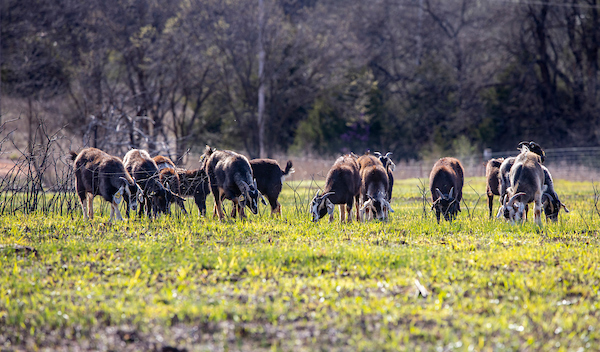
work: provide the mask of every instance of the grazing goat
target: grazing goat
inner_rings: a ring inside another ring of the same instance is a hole
[[[137,207],[138,199],[141,198],[142,191],[131,176],[126,170],[122,162],[119,158],[110,155],[96,148],[87,148],[82,150],[79,154],[72,151],[70,152],[74,165],[76,180],[76,190],[81,202],[84,219],[93,219],[93,198],[97,195],[101,195],[105,200],[111,204],[110,221],[116,216],[117,220],[123,220],[118,205],[124,197],[128,206],[127,211],[131,209],[135,211]]]
[[[383,165],[387,172],[388,179],[388,183],[387,202],[391,202],[392,193],[393,191],[394,179],[393,172],[396,166],[390,158],[391,152],[387,152],[385,156],[378,152],[375,152],[374,155],[378,157],[380,161]]]
[[[381,220],[387,220],[388,212],[392,210],[387,199],[388,191],[388,175],[381,162],[377,157],[367,154],[358,158],[359,172],[361,179],[361,187],[360,192],[362,205],[360,211],[362,220],[370,220],[374,218]]]
[[[507,157],[502,163],[499,169],[500,191],[499,189],[500,196],[500,200],[501,206],[504,201],[506,194],[507,189],[511,186],[510,179],[510,171],[515,162],[516,157]],[[538,143],[532,141],[530,142],[523,142],[519,143],[519,151],[524,145],[532,152],[540,156],[541,162],[543,163],[545,159],[545,153]],[[528,204],[525,207],[525,218],[528,211]],[[497,217],[499,217],[501,213],[500,209]]]
[[[169,199],[177,198],[181,198],[170,190],[165,188],[159,180],[158,167],[146,150],[132,149],[124,157],[123,162],[127,170],[136,180],[143,190],[144,201],[140,207],[139,212],[139,216],[143,215],[145,207],[148,216],[156,216],[160,213],[170,213],[170,204]],[[126,215],[129,216],[129,210]]]
[[[271,215],[276,214],[281,215],[281,205],[278,201],[278,197],[282,189],[282,186],[286,176],[294,172],[291,161],[287,162],[285,170],[281,170],[277,161],[270,159],[255,159],[249,161],[251,166],[254,177],[256,181],[258,190],[267,198],[271,207]]]
[[[335,204],[339,204],[340,212],[340,218],[343,223],[346,219],[346,212],[348,223],[352,220],[352,211],[353,203],[356,202],[357,212],[357,221],[359,218],[359,199],[361,180],[358,165],[356,161],[356,157],[352,155],[344,155],[337,159],[327,174],[325,187],[323,195],[318,190],[311,202],[310,211],[314,222],[316,222],[329,213],[329,221],[332,222],[334,209]]]
[[[433,167],[429,177],[430,183],[429,187],[431,192],[433,205],[431,210],[435,209],[438,223],[440,222],[440,215],[443,214],[446,221],[452,221],[457,215],[461,211],[460,207],[460,203],[462,199],[462,190],[464,182],[464,170],[459,160],[451,157],[445,157],[438,160]]]
[[[168,204],[176,203],[180,208],[184,214],[187,214],[184,203],[185,199],[181,195],[180,179],[176,169],[170,168],[165,168],[159,171],[159,180],[162,185],[166,188],[167,192],[167,200]]]
[[[496,159],[491,159],[487,162],[486,167],[486,193],[488,198],[489,216],[490,220],[492,217],[493,205],[493,201],[494,195],[500,196],[501,194],[500,168],[505,158],[498,158]]]
[[[546,167],[542,165],[541,167],[544,174],[544,185],[547,187],[542,196],[542,204],[547,221],[550,220],[556,222],[558,219],[558,215],[561,207],[564,208],[565,212],[569,213],[569,209],[561,202],[557,194],[554,189],[553,180],[551,175],[549,171]]]
[[[541,216],[542,200],[544,181],[544,173],[541,166],[541,157],[537,154],[529,151],[528,146],[524,145],[521,148],[521,152],[515,159],[514,164],[510,170],[509,176],[510,180],[510,186],[506,190],[506,194],[503,199],[503,204],[499,212],[506,218],[512,221],[521,221],[526,214],[526,205],[534,201],[534,220],[541,227]]]
[[[184,203],[184,199],[180,197],[174,197],[173,194],[181,195],[180,178],[175,165],[171,159],[161,155],[157,155],[153,159],[157,165],[159,172],[159,180],[164,187],[168,190],[172,191],[172,193],[167,192],[167,196],[169,204],[174,202],[178,204],[184,214],[187,214]]]
[[[253,215],[258,213],[258,200],[260,194],[256,186],[256,182],[253,178],[251,166],[246,157],[232,151],[215,151],[207,145],[202,161],[205,166],[205,171],[208,176],[210,185],[215,201],[215,213],[218,214],[219,220],[223,220],[224,216],[222,204],[222,199],[229,199],[235,204],[232,212],[234,218],[236,211],[239,212],[241,218],[245,218],[244,207],[248,206]],[[242,200],[239,199],[243,196]]]
[[[209,182],[208,177],[204,169],[201,168],[196,170],[188,170],[178,169],[177,171],[180,182],[180,195],[185,196],[193,196],[198,209],[201,216],[205,216],[206,212],[206,199],[210,192]]]

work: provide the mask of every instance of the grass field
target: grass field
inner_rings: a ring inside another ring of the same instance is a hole
[[[221,223],[211,217],[199,219],[191,199],[185,205],[194,211],[191,216],[174,215],[151,222],[146,219],[108,224],[108,207],[91,222],[83,221],[80,211],[69,216],[46,214],[5,216],[0,219],[0,332],[0,350],[10,350],[213,351],[319,351],[512,351],[579,351],[600,349],[600,271],[598,267],[600,219],[594,205],[593,184],[557,181],[555,187],[572,213],[560,215],[560,221],[539,228],[530,222],[518,226],[488,218],[483,179],[467,179],[463,209],[457,221],[438,225],[428,207],[424,213],[418,180],[397,181],[392,204],[395,211],[387,223],[346,224],[308,221],[307,204],[312,194],[306,182],[285,188],[280,199],[284,207],[282,219],[272,219],[264,207],[247,221],[232,220]],[[13,245],[30,246],[34,251]],[[212,195],[207,206],[212,210]]]

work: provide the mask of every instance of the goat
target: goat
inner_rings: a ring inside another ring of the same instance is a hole
[[[544,151],[539,144],[533,141],[528,142],[524,141],[520,142],[517,149],[521,150],[523,146],[526,146],[529,150],[529,151],[534,153],[540,156],[541,161],[542,165],[545,161],[546,156]]]
[[[224,219],[222,204],[222,199],[229,199],[235,204],[232,213],[233,218],[237,209],[241,218],[246,218],[243,207],[247,206],[253,214],[258,214],[258,200],[260,194],[256,186],[256,181],[253,177],[252,169],[246,157],[232,151],[215,151],[207,145],[201,162],[204,164],[204,169],[209,178],[209,182],[215,201],[215,212],[218,216],[220,221]],[[242,200],[239,199],[243,196]]]
[[[498,158],[496,159],[491,159],[487,162],[486,167],[486,193],[488,198],[489,216],[490,220],[492,217],[493,205],[493,201],[494,195],[500,196],[501,194],[500,185],[501,187],[500,174],[500,168],[505,158]]]
[[[507,189],[511,186],[510,179],[510,171],[514,164],[517,157],[507,157],[502,163],[499,169],[500,191],[499,189],[501,208],[505,198]],[[541,163],[543,163],[545,159],[545,153],[539,144],[533,141],[528,142],[523,142],[519,143],[518,150],[521,150],[524,145],[532,152],[540,156]],[[527,217],[528,209],[528,205],[525,205],[525,218]],[[501,213],[500,209],[497,216],[498,218]]]
[[[443,214],[446,221],[452,221],[457,215],[461,211],[460,207],[460,203],[462,199],[462,190],[464,182],[464,170],[459,160],[451,157],[445,157],[440,159],[435,163],[429,176],[430,184],[430,188],[432,199],[432,210],[435,209],[438,223],[440,222],[440,215]]]
[[[184,214],[187,214],[185,207],[183,198],[178,198],[173,196],[173,193],[175,194],[181,195],[180,183],[180,178],[175,165],[171,159],[167,157],[160,155],[156,155],[153,159],[157,166],[159,171],[159,180],[167,190],[175,191],[171,193],[168,192],[167,195],[169,204],[174,202],[178,204]]]
[[[270,159],[254,159],[249,161],[251,166],[254,177],[256,179],[257,187],[260,193],[266,196],[271,207],[271,215],[276,214],[281,215],[281,205],[278,201],[278,197],[282,189],[282,186],[286,176],[295,172],[290,161],[287,162],[285,170],[281,170],[277,161]]]
[[[159,180],[159,176],[158,167],[146,150],[132,149],[124,157],[123,162],[127,170],[137,181],[143,190],[144,201],[140,207],[139,212],[139,216],[143,215],[145,207],[147,214],[155,217],[160,213],[170,213],[170,204],[169,199],[176,199],[181,197],[173,193],[170,189],[166,189]],[[129,210],[126,215],[129,216]]]
[[[74,163],[74,167],[76,179],[76,190],[82,206],[84,219],[93,219],[93,198],[97,195],[101,195],[105,200],[111,204],[110,221],[116,216],[117,220],[124,220],[120,212],[118,206],[124,196],[129,209],[136,210],[138,201],[141,197],[142,191],[135,181],[127,171],[119,158],[110,155],[96,148],[87,148],[77,153],[70,151],[71,158]]]
[[[361,179],[361,188],[360,192],[362,205],[360,211],[362,220],[369,220],[375,218],[379,220],[387,220],[388,212],[392,211],[389,203],[387,199],[388,193],[388,173],[378,157],[366,154],[358,158],[359,172]]]
[[[191,170],[178,169],[177,172],[180,182],[180,195],[185,196],[193,196],[198,209],[201,216],[205,216],[206,212],[206,199],[210,192],[209,182],[208,177],[204,169],[200,168],[201,169]]]
[[[159,171],[159,180],[162,185],[166,188],[167,192],[166,196],[168,204],[176,203],[180,208],[184,214],[188,214],[184,204],[185,200],[181,195],[180,179],[179,175],[175,169],[169,167],[163,169]]]
[[[544,174],[544,185],[547,187],[542,196],[542,204],[547,221],[550,220],[556,222],[558,219],[558,215],[561,207],[564,208],[565,212],[569,214],[569,209],[560,200],[557,194],[554,189],[553,180],[551,175],[549,171],[546,167],[542,165],[541,167]]]
[[[351,213],[354,202],[356,202],[357,214],[357,220],[360,218],[358,209],[361,180],[358,166],[355,156],[350,154],[339,157],[335,162],[329,171],[326,177],[326,182],[323,195],[318,190],[311,202],[310,211],[314,222],[317,222],[327,214],[329,214],[329,221],[332,222],[334,209],[335,204],[339,204],[340,212],[340,218],[343,223],[346,219],[346,212],[348,223],[353,219]]]
[[[393,172],[396,166],[390,158],[391,152],[389,152],[384,155],[378,152],[374,152],[374,155],[378,157],[380,161],[383,165],[386,170],[388,178],[388,183],[387,202],[391,202],[392,193],[393,191],[394,179]]]
[[[162,156],[163,155],[158,155],[153,158],[152,158],[156,164],[159,171],[160,171],[166,168],[170,168],[176,170],[177,168],[174,162],[168,157]]]
[[[509,174],[510,180],[510,186],[506,190],[506,194],[503,199],[503,203],[498,215],[503,214],[505,218],[515,221],[521,221],[526,215],[526,207],[528,203],[534,202],[534,221],[541,227],[541,216],[542,200],[544,181],[544,173],[541,166],[541,157],[537,154],[530,151],[526,145],[521,146],[521,152],[516,158]]]

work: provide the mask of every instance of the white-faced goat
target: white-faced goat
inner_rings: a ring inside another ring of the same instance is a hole
[[[546,166],[541,165],[542,170],[544,173],[544,184],[542,188],[543,192],[542,197],[542,206],[547,220],[557,221],[560,208],[564,208],[566,212],[569,212],[568,208],[561,202],[554,188],[552,177]],[[504,202],[507,190],[511,185],[510,176],[510,172],[515,162],[516,157],[509,157],[503,161],[499,169],[500,191],[499,189],[501,205]],[[518,145],[522,148],[523,146],[527,147],[530,151],[540,156],[540,160],[542,163],[545,159],[545,153],[537,143],[532,141],[530,142],[522,142]],[[524,219],[527,219],[528,205],[525,205]],[[500,217],[504,210],[502,206],[498,213],[497,217]]]
[[[119,158],[110,155],[96,148],[85,148],[78,154],[72,151],[70,152],[74,165],[76,180],[76,190],[81,202],[84,219],[93,219],[93,198],[97,195],[102,196],[105,200],[111,204],[110,220],[116,217],[119,220],[123,220],[118,205],[124,197],[128,205],[127,211],[130,209],[135,211],[137,207],[138,199],[141,199],[142,191],[131,176],[126,170],[122,162]]]
[[[498,196],[502,195],[501,194],[500,168],[505,158],[498,158],[496,159],[491,159],[487,162],[486,167],[486,192],[488,200],[489,216],[490,220],[492,218],[493,206],[493,201],[494,195]]]
[[[170,213],[170,204],[169,199],[180,197],[164,187],[159,180],[159,176],[158,167],[146,150],[132,149],[124,157],[123,162],[127,170],[136,180],[142,189],[144,201],[140,207],[139,216],[143,215],[145,207],[148,216],[156,216],[160,213]],[[129,216],[129,210],[126,215]]]
[[[507,188],[499,214],[512,221],[522,221],[526,215],[526,205],[534,201],[534,220],[541,227],[541,218],[542,200],[544,181],[544,173],[541,166],[541,157],[535,153],[530,152],[527,146],[522,146],[521,152],[515,159],[514,164],[510,170],[509,176],[510,180],[510,187]]]
[[[457,215],[461,211],[460,207],[460,203],[462,199],[462,190],[464,182],[464,170],[459,160],[451,157],[446,157],[440,159],[435,163],[429,176],[430,184],[429,185],[432,197],[432,209],[435,209],[438,223],[440,222],[440,216],[443,214],[445,221],[452,221]]]
[[[244,207],[247,206],[253,214],[258,214],[258,198],[261,196],[256,186],[256,182],[253,178],[252,169],[246,157],[232,151],[215,151],[207,145],[203,158],[205,167],[205,171],[208,176],[211,190],[215,199],[215,212],[218,216],[219,220],[223,220],[225,216],[223,211],[222,200],[227,199],[231,200],[234,204],[232,212],[234,218],[236,211],[239,212],[241,218],[245,218]]]
[[[329,221],[332,222],[334,218],[333,215],[335,204],[339,204],[340,212],[340,218],[343,223],[346,219],[346,212],[348,222],[352,221],[352,207],[356,201],[357,213],[357,219],[359,219],[359,199],[361,179],[359,172],[359,168],[355,157],[351,155],[344,155],[337,159],[329,171],[326,177],[326,182],[323,195],[318,190],[311,202],[310,212],[314,223],[329,213]]]
[[[361,206],[360,211],[362,220],[370,220],[375,219],[387,221],[388,213],[392,211],[389,201],[387,200],[388,192],[388,174],[379,159],[375,156],[366,154],[358,158],[359,171],[361,178]]]
[[[276,160],[269,159],[254,159],[249,161],[256,181],[258,190],[267,198],[271,207],[271,214],[281,215],[281,205],[278,201],[278,197],[282,189],[282,186],[286,176],[294,172],[291,161],[287,162],[285,170],[282,170]]]
[[[384,155],[378,152],[374,152],[374,155],[378,157],[380,161],[383,165],[386,170],[388,178],[388,182],[387,201],[390,202],[391,200],[393,190],[394,180],[393,172],[396,166],[391,159],[392,152],[389,152]]]

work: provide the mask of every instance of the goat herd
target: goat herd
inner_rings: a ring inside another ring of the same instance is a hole
[[[270,159],[248,160],[245,156],[231,151],[218,151],[208,146],[200,159],[200,168],[193,170],[178,169],[169,158],[160,155],[152,158],[145,150],[132,149],[121,159],[94,148],[87,148],[77,153],[71,152],[76,178],[76,190],[81,202],[84,218],[93,218],[93,198],[98,194],[111,204],[111,219],[123,220],[118,205],[124,199],[127,217],[131,210],[154,218],[161,213],[170,213],[170,205],[175,202],[185,214],[184,197],[193,197],[201,215],[206,215],[206,198],[211,191],[215,199],[214,214],[221,220],[225,219],[222,203],[225,198],[233,202],[231,217],[246,218],[244,211],[246,205],[253,214],[257,214],[259,200],[266,205],[263,195],[267,197],[273,214],[282,214],[278,198],[285,177],[294,172],[291,161],[287,162],[285,170],[281,170],[277,162]],[[339,157],[328,172],[323,193],[318,190],[310,205],[312,220],[317,221],[327,214],[332,222],[335,203],[339,205],[341,221],[352,221],[352,207],[356,203],[356,220],[386,220],[392,210],[390,205],[395,165],[388,154],[375,153],[358,156],[352,153]],[[546,155],[536,142],[522,142],[519,146],[521,153],[516,157],[493,159],[488,162],[486,168],[488,204],[491,219],[494,195],[500,196],[501,206],[497,216],[516,221],[526,218],[529,203],[534,202],[534,216],[536,223],[541,225],[541,208],[548,219],[556,220],[561,207],[568,211],[555,192],[550,172],[543,164]],[[429,177],[433,206],[439,223],[442,214],[447,221],[453,220],[459,212],[464,180],[464,170],[459,160],[446,156],[436,162]]]

